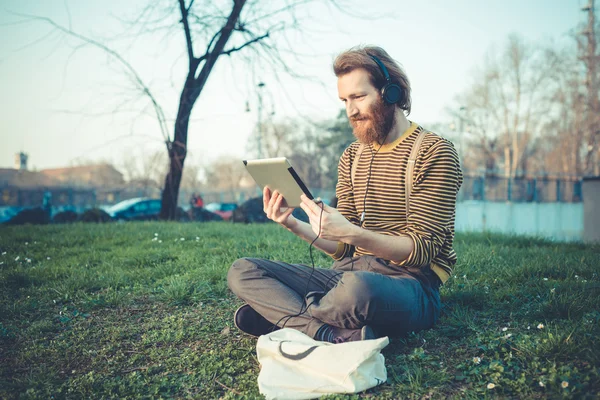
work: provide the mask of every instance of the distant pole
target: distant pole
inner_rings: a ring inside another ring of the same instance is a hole
[[[262,81],[258,85],[258,91],[257,89],[258,97],[258,133],[257,137],[258,157],[259,159],[263,157],[262,152],[262,138],[263,134],[262,117],[262,110],[263,102],[262,93],[262,89],[265,85]]]

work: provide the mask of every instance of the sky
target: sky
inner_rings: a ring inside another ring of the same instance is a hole
[[[374,44],[382,47],[403,66],[411,82],[413,97],[411,120],[421,123],[451,123],[448,109],[459,109],[455,97],[468,87],[476,69],[492,47],[501,48],[511,33],[535,43],[564,42],[586,17],[580,10],[587,0],[382,0],[356,1],[346,14],[324,9],[316,3],[301,12],[306,17],[301,34],[291,36],[290,41],[300,60],[286,59],[297,74],[314,76],[319,82],[284,76],[277,81],[269,70],[259,65],[248,65],[235,55],[218,61],[192,113],[188,142],[188,162],[205,165],[220,157],[249,158],[248,140],[258,120],[257,82],[263,82],[263,120],[272,113],[272,119],[300,118],[316,122],[334,118],[343,106],[337,96],[336,79],[331,70],[332,59],[342,51],[358,44]],[[184,37],[180,30],[168,36],[157,34],[130,39],[120,20],[135,17],[148,0],[59,0],[0,0],[0,139],[0,168],[13,168],[15,153],[23,151],[29,155],[28,167],[36,170],[107,161],[119,166],[127,159],[138,159],[165,148],[159,127],[149,108],[147,98],[138,96],[120,64],[101,50],[56,33],[47,23],[31,20],[18,14],[44,16],[76,32],[114,47],[135,69],[163,107],[168,119],[174,119],[185,74],[186,61]],[[268,7],[280,0],[266,0]],[[359,17],[365,12],[370,18]]]

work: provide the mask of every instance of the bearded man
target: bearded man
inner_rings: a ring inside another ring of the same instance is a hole
[[[331,256],[334,261],[331,269],[318,268],[272,260],[245,258],[235,261],[228,272],[228,284],[231,290],[246,303],[235,312],[234,321],[239,329],[256,337],[284,326],[296,329],[315,339],[335,343],[368,339],[431,328],[441,314],[439,288],[449,277],[456,260],[453,244],[456,197],[463,180],[459,160],[452,143],[407,119],[411,109],[410,85],[406,75],[399,65],[382,48],[369,46],[353,48],[340,54],[334,61],[333,70],[338,79],[338,93],[357,139],[342,154],[338,166],[337,209],[318,203],[303,196],[301,207],[309,217],[310,223],[301,222],[292,215],[293,209],[282,209],[282,194],[265,188],[263,195],[264,210],[269,218]]]

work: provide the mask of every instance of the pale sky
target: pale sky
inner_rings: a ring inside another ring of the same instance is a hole
[[[456,95],[467,87],[475,69],[492,46],[501,47],[512,32],[534,42],[567,41],[567,37],[586,17],[580,10],[587,0],[412,0],[359,0],[353,14],[359,14],[366,3],[372,13],[389,16],[375,21],[335,14],[311,19],[306,26],[313,39],[293,43],[299,53],[307,55],[296,67],[299,72],[318,76],[325,86],[290,78],[283,79],[283,87],[265,73],[250,74],[246,66],[235,58],[219,60],[193,112],[188,141],[190,160],[206,163],[222,155],[248,158],[247,143],[257,119],[255,84],[262,80],[266,83],[265,111],[275,111],[275,118],[294,117],[300,114],[315,121],[334,118],[342,107],[337,95],[336,80],[331,71],[331,63],[336,54],[357,44],[373,44],[381,46],[404,67],[412,84],[413,105],[410,119],[423,124],[450,121],[445,109],[460,107],[452,102]],[[13,167],[15,152],[28,152],[30,168],[44,169],[78,164],[84,161],[107,160],[118,165],[124,157],[139,157],[164,147],[158,125],[152,117],[139,117],[146,99],[120,107],[121,113],[107,114],[125,99],[135,96],[119,65],[99,50],[88,46],[73,53],[78,41],[53,34],[43,40],[51,31],[48,25],[38,22],[11,24],[24,19],[10,13],[17,12],[49,17],[81,34],[98,39],[118,34],[124,30],[115,17],[133,17],[146,0],[92,0],[0,0],[0,167]],[[140,74],[159,100],[169,118],[174,118],[186,63],[183,33],[178,32],[166,41],[158,35],[133,42],[123,40],[113,43]],[[311,12],[319,16],[322,11],[315,7]],[[246,112],[246,102],[250,103],[251,112]]]

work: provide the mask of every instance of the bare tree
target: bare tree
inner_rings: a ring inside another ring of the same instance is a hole
[[[222,156],[209,165],[206,169],[206,186],[213,190],[232,191],[240,188],[240,184],[243,178],[248,175],[242,162],[237,157],[227,156]]]
[[[161,31],[171,33],[174,27],[164,23],[175,13],[179,14],[177,26],[185,43],[187,62],[187,71],[179,97],[177,112],[171,137],[168,118],[150,89],[133,67],[122,55],[102,42],[83,36],[44,17],[21,15],[37,20],[43,20],[62,32],[101,49],[120,63],[138,90],[150,100],[152,109],[164,138],[169,158],[168,171],[163,181],[161,219],[175,219],[179,192],[187,151],[188,132],[191,113],[220,57],[238,55],[240,59],[252,65],[258,65],[265,70],[269,70],[276,80],[282,71],[296,77],[304,77],[295,69],[289,68],[287,63],[302,64],[287,34],[291,32],[307,35],[306,31],[301,29],[303,19],[309,19],[309,14],[299,17],[297,10],[309,3],[322,3],[337,11],[343,12],[352,8],[342,4],[343,0],[288,0],[266,3],[259,0],[233,0],[226,2],[216,2],[212,0],[166,0],[163,2],[153,3],[143,10],[135,21],[130,21],[131,25],[142,25],[141,34],[154,33]]]
[[[524,174],[522,167],[526,167],[524,160],[530,153],[532,140],[539,133],[544,122],[547,110],[544,101],[544,86],[549,80],[548,72],[557,66],[540,63],[544,55],[542,47],[530,45],[517,36],[511,35],[502,52],[490,52],[482,68],[477,75],[473,84],[459,99],[460,104],[465,106],[471,132],[471,145],[478,149],[479,153],[468,152],[471,158],[475,155],[479,160],[471,160],[467,165],[478,164],[488,170],[499,165],[499,160],[503,160],[504,176],[514,178],[518,172]]]

